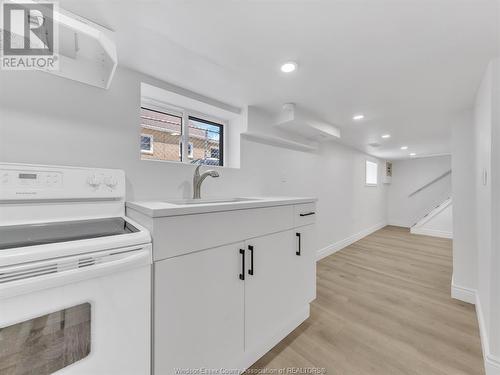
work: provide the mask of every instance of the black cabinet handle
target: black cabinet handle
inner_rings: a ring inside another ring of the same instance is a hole
[[[298,233],[297,231],[296,235],[298,238],[298,250],[296,251],[296,255],[299,256],[301,255],[301,233]]]
[[[313,215],[316,213],[314,212],[309,212],[307,213],[303,213],[299,214],[301,218],[302,217]]]
[[[250,267],[248,271],[249,276],[250,275],[254,275],[254,248],[251,244],[250,246],[249,244],[248,249],[250,252]]]
[[[239,275],[239,279],[241,280],[245,280],[245,251],[244,249],[240,249],[239,252],[242,256],[241,258],[242,260],[242,264],[241,273]]]

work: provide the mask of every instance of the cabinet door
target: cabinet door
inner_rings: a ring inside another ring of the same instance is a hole
[[[239,243],[172,258],[155,263],[155,280],[154,325],[153,329],[154,341],[154,362],[155,374],[174,374],[173,368],[231,368],[237,365],[236,361],[242,357],[244,349],[244,281],[240,279],[243,255],[239,253],[245,244]]]
[[[291,304],[294,291],[292,285],[293,273],[295,269],[295,248],[294,231],[285,231],[274,234],[256,238],[246,242],[247,262],[247,270],[252,272],[252,252],[253,256],[253,276],[247,272],[245,283],[245,350],[251,351],[262,346],[270,337],[279,332],[281,327],[289,321],[295,312]]]
[[[294,252],[295,252],[293,278],[290,286],[294,289],[293,298],[294,307],[301,307],[313,301],[316,297],[316,250],[315,239],[316,241],[315,224],[294,228],[295,243]]]

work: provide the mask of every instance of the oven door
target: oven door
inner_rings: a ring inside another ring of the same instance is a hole
[[[0,375],[50,374],[69,375],[150,375],[151,245],[138,247],[121,249],[4,267],[0,267]]]

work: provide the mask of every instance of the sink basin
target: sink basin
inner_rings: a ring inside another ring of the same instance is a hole
[[[206,204],[210,204],[229,203],[240,202],[251,201],[255,201],[259,199],[251,198],[221,198],[219,199],[186,199],[167,201],[167,203],[178,205],[185,205]]]

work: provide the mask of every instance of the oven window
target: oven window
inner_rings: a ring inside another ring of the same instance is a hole
[[[89,355],[91,348],[91,307],[90,303],[85,303],[16,324],[0,328],[0,375],[25,375],[29,374],[46,375],[51,374],[84,358]]]

